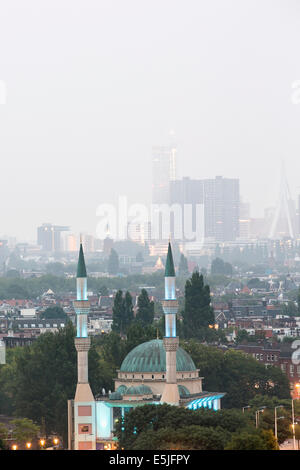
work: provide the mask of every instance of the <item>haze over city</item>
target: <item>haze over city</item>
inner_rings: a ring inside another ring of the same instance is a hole
[[[45,222],[68,225],[75,231],[95,231],[97,223],[96,210],[100,203],[116,201],[119,195],[125,195],[133,202],[151,203],[151,162],[153,146],[177,144],[177,177],[189,176],[196,179],[223,177],[240,179],[240,193],[244,201],[251,203],[251,216],[261,217],[265,207],[274,206],[278,198],[281,164],[284,160],[292,197],[296,199],[300,190],[298,181],[300,145],[299,138],[300,104],[292,100],[293,86],[300,78],[300,65],[298,47],[300,42],[299,7],[298,1],[188,1],[141,2],[137,0],[93,1],[62,1],[12,0],[1,5],[0,24],[0,80],[6,84],[6,100],[0,106],[0,149],[2,165],[1,192],[1,233],[15,236],[21,240],[36,240],[36,227]]]

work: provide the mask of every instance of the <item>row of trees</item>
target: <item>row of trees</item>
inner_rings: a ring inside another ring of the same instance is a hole
[[[229,262],[225,262],[220,258],[216,258],[212,261],[211,268],[211,275],[221,275],[230,276],[233,274],[233,270],[232,266]]]
[[[182,309],[179,313],[177,320],[178,335],[187,339],[192,338],[196,338],[201,340],[214,337],[218,339],[218,334],[209,328],[214,325],[215,321],[213,309],[211,305],[210,287],[204,283],[203,275],[195,270],[190,279],[186,280],[184,301],[182,304]],[[154,302],[150,300],[146,290],[142,289],[137,302],[137,311],[135,317],[133,311],[132,297],[127,290],[124,296],[121,290],[117,292],[114,300],[112,329],[122,335],[126,334],[127,330],[133,322],[140,322],[143,326],[152,325],[157,328],[164,334],[164,314],[158,323],[154,323]]]
[[[127,450],[227,450],[278,450],[278,445],[271,430],[257,429],[240,410],[222,410],[215,412],[208,410],[200,409],[196,411],[183,408],[178,408],[164,404],[160,406],[152,405],[146,405],[136,408],[125,415],[124,419],[117,423],[115,434],[118,438],[120,448]]]
[[[124,296],[121,290],[117,291],[114,301],[112,330],[123,335],[127,333],[128,329],[133,322],[137,322],[144,326],[152,325],[154,318],[154,302],[150,300],[146,290],[142,289],[137,301],[137,309],[136,316],[134,316],[133,301],[131,294],[127,290]]]

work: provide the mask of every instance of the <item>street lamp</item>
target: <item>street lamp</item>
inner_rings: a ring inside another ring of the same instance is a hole
[[[293,446],[294,450],[296,450],[296,446],[295,431],[295,425],[294,408],[294,399],[292,399],[292,421],[293,437]]]
[[[59,443],[59,440],[56,436],[53,440],[54,447],[55,445],[57,447]]]
[[[300,383],[296,383],[295,386],[295,387],[297,390],[297,395],[296,399],[299,399],[300,387]]]
[[[275,436],[276,440],[278,440],[277,433],[277,420],[280,419],[284,419],[284,417],[283,416],[278,418],[277,417],[277,410],[278,408],[282,408],[283,406],[284,405],[280,405],[274,408],[275,429]]]
[[[256,428],[258,428],[259,424],[259,414],[264,412],[264,411],[266,407],[267,406],[265,406],[261,407],[258,411],[257,409],[255,413],[256,417]]]
[[[42,449],[44,447],[45,443],[45,439],[40,439],[39,443]]]
[[[248,405],[248,406],[243,407],[242,410],[244,414],[244,410],[248,408],[250,408],[252,407]]]
[[[26,443],[26,447],[29,451],[30,449],[32,444],[30,443],[32,442],[28,442]]]
[[[12,450],[17,450],[18,448],[19,447],[15,444],[12,445]]]

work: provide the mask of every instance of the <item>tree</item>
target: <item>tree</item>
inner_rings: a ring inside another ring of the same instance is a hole
[[[118,438],[120,448],[129,449],[168,449],[172,448],[189,449],[223,449],[225,445],[230,439],[232,433],[239,429],[245,429],[248,425],[248,421],[241,411],[233,410],[223,410],[215,411],[204,409],[200,409],[196,411],[181,407],[176,407],[165,404],[159,406],[155,405],[146,405],[136,408],[125,414],[124,420],[116,424],[115,434]],[[169,431],[165,431],[166,427]]]
[[[8,432],[7,428],[4,424],[0,422],[0,450],[4,450],[7,448],[6,441],[8,437]]]
[[[127,292],[126,290],[124,301],[124,307],[123,305],[124,311],[124,328],[126,332],[128,328],[133,321],[134,319],[133,306],[132,301],[132,297],[128,290]]]
[[[266,282],[261,281],[259,278],[251,278],[247,283],[247,285],[250,289],[255,288],[266,288],[267,286]]]
[[[112,371],[112,377],[116,376],[115,375],[115,370],[120,367],[123,360],[127,353],[126,347],[126,343],[120,336],[117,332],[113,331],[107,335],[105,335],[98,340],[96,344],[96,348],[100,355],[103,359],[105,363],[109,365]]]
[[[9,278],[20,278],[20,272],[16,269],[11,269],[6,272],[6,277]]]
[[[214,275],[232,275],[233,271],[232,265],[230,263],[226,262],[224,262],[221,258],[217,258],[213,260],[211,266],[211,274]]]
[[[210,325],[214,324],[215,320],[213,310],[211,304],[210,289],[208,285],[204,285],[203,277],[202,273],[201,276],[197,270],[192,274],[191,278],[186,281],[185,288],[185,299],[184,310],[182,314],[183,318],[183,322],[184,334],[186,338],[196,338],[201,333],[201,329],[206,328]]]
[[[251,338],[250,337],[249,333],[244,329],[239,329],[237,334],[236,337],[235,342],[238,344],[242,343],[249,342]]]
[[[118,254],[112,247],[108,261],[108,273],[113,275],[118,273],[119,269],[119,259]]]
[[[203,345],[194,340],[187,341],[180,344],[191,356],[197,368],[201,369],[201,373],[205,378],[205,388],[208,390],[215,390],[227,393],[222,400],[222,408],[241,408],[247,405],[257,395],[266,395],[269,397],[277,397],[283,399],[290,397],[289,383],[285,375],[280,368],[273,366],[267,368],[252,357],[239,351],[229,349],[225,352],[213,347]]]
[[[298,312],[298,308],[293,301],[288,301],[287,305],[285,304],[282,305],[282,313],[286,315],[293,316],[297,316]]]
[[[226,443],[229,437],[228,433],[220,427],[212,428],[193,425],[189,426],[184,426],[177,429],[166,427],[156,431],[150,430],[142,432],[134,443],[132,449],[135,450],[223,450]]]
[[[113,321],[112,324],[112,330],[117,332],[119,333],[123,331],[124,329],[123,324],[124,320],[123,315],[123,292],[120,290],[118,290],[115,296],[114,301],[112,316]]]
[[[41,319],[62,319],[66,320],[68,317],[64,310],[59,306],[54,306],[52,307],[48,307],[40,316]]]
[[[157,330],[154,325],[149,325],[143,326],[139,321],[134,321],[129,327],[127,331],[126,352],[128,353],[137,346],[142,343],[149,341],[153,339],[157,336]]]
[[[140,294],[138,298],[138,308],[136,316],[136,320],[140,322],[144,326],[152,324],[154,319],[154,302],[150,300],[147,291],[144,289],[142,289]]]
[[[253,432],[246,431],[242,431],[244,432],[239,432],[232,436],[232,438],[225,448],[225,450],[279,450],[279,448],[275,438],[271,431],[251,431]]]
[[[27,441],[31,442],[33,439],[37,438],[40,431],[40,427],[31,420],[27,418],[19,418],[11,421],[11,425],[13,426],[13,437],[16,442],[20,445],[24,445]]]
[[[258,395],[248,403],[252,407],[249,411],[250,415],[252,409],[253,419],[254,421],[254,411],[264,407],[264,412],[261,414],[259,422],[259,427],[264,430],[270,430],[274,433],[275,423],[275,407],[281,406],[277,411],[277,417],[281,417],[277,421],[277,436],[279,444],[283,443],[286,439],[290,437],[291,431],[291,399],[280,399],[275,396]]]
[[[14,414],[20,417],[28,418],[40,425],[44,417],[47,434],[54,432],[63,437],[67,441],[67,400],[74,398],[77,380],[77,355],[74,343],[75,331],[72,323],[68,322],[66,327],[54,333],[47,333],[40,335],[32,345],[21,348],[12,364],[13,372],[10,376],[10,384],[6,387],[5,392],[12,401]],[[89,379],[92,390],[101,390],[105,377],[99,365],[99,357],[92,342],[89,352]],[[10,369],[10,363],[2,367]]]
[[[123,291],[119,290],[116,295],[114,300],[113,313],[113,317],[112,330],[117,332],[122,335],[126,334],[128,328],[134,319],[132,300],[132,296],[128,291],[125,293],[125,297],[123,297]]]
[[[57,262],[51,262],[53,263],[49,263],[46,265],[46,269],[47,273],[52,274],[56,276],[63,276],[65,272],[65,266],[63,263]]]

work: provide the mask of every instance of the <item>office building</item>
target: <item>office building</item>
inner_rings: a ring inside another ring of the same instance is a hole
[[[170,194],[170,182],[176,179],[176,146],[168,146],[166,147],[162,146],[158,146],[153,148],[152,159],[152,204],[169,204]]]
[[[236,240],[239,236],[240,228],[240,214],[239,216],[240,207],[239,180],[226,178],[218,176],[214,179],[207,179],[199,180],[187,178],[170,182],[170,205],[177,204],[181,206],[183,215],[180,224],[184,227],[189,227],[194,231],[199,223],[198,219],[200,212],[197,212],[197,206],[203,206],[204,216],[204,227],[203,231],[205,239],[219,242]],[[179,221],[174,218],[173,231],[174,232]]]
[[[37,228],[37,244],[41,247],[43,251],[53,252],[57,252],[62,251],[61,233],[65,231],[69,231],[69,227],[63,226],[58,226],[47,223]]]

